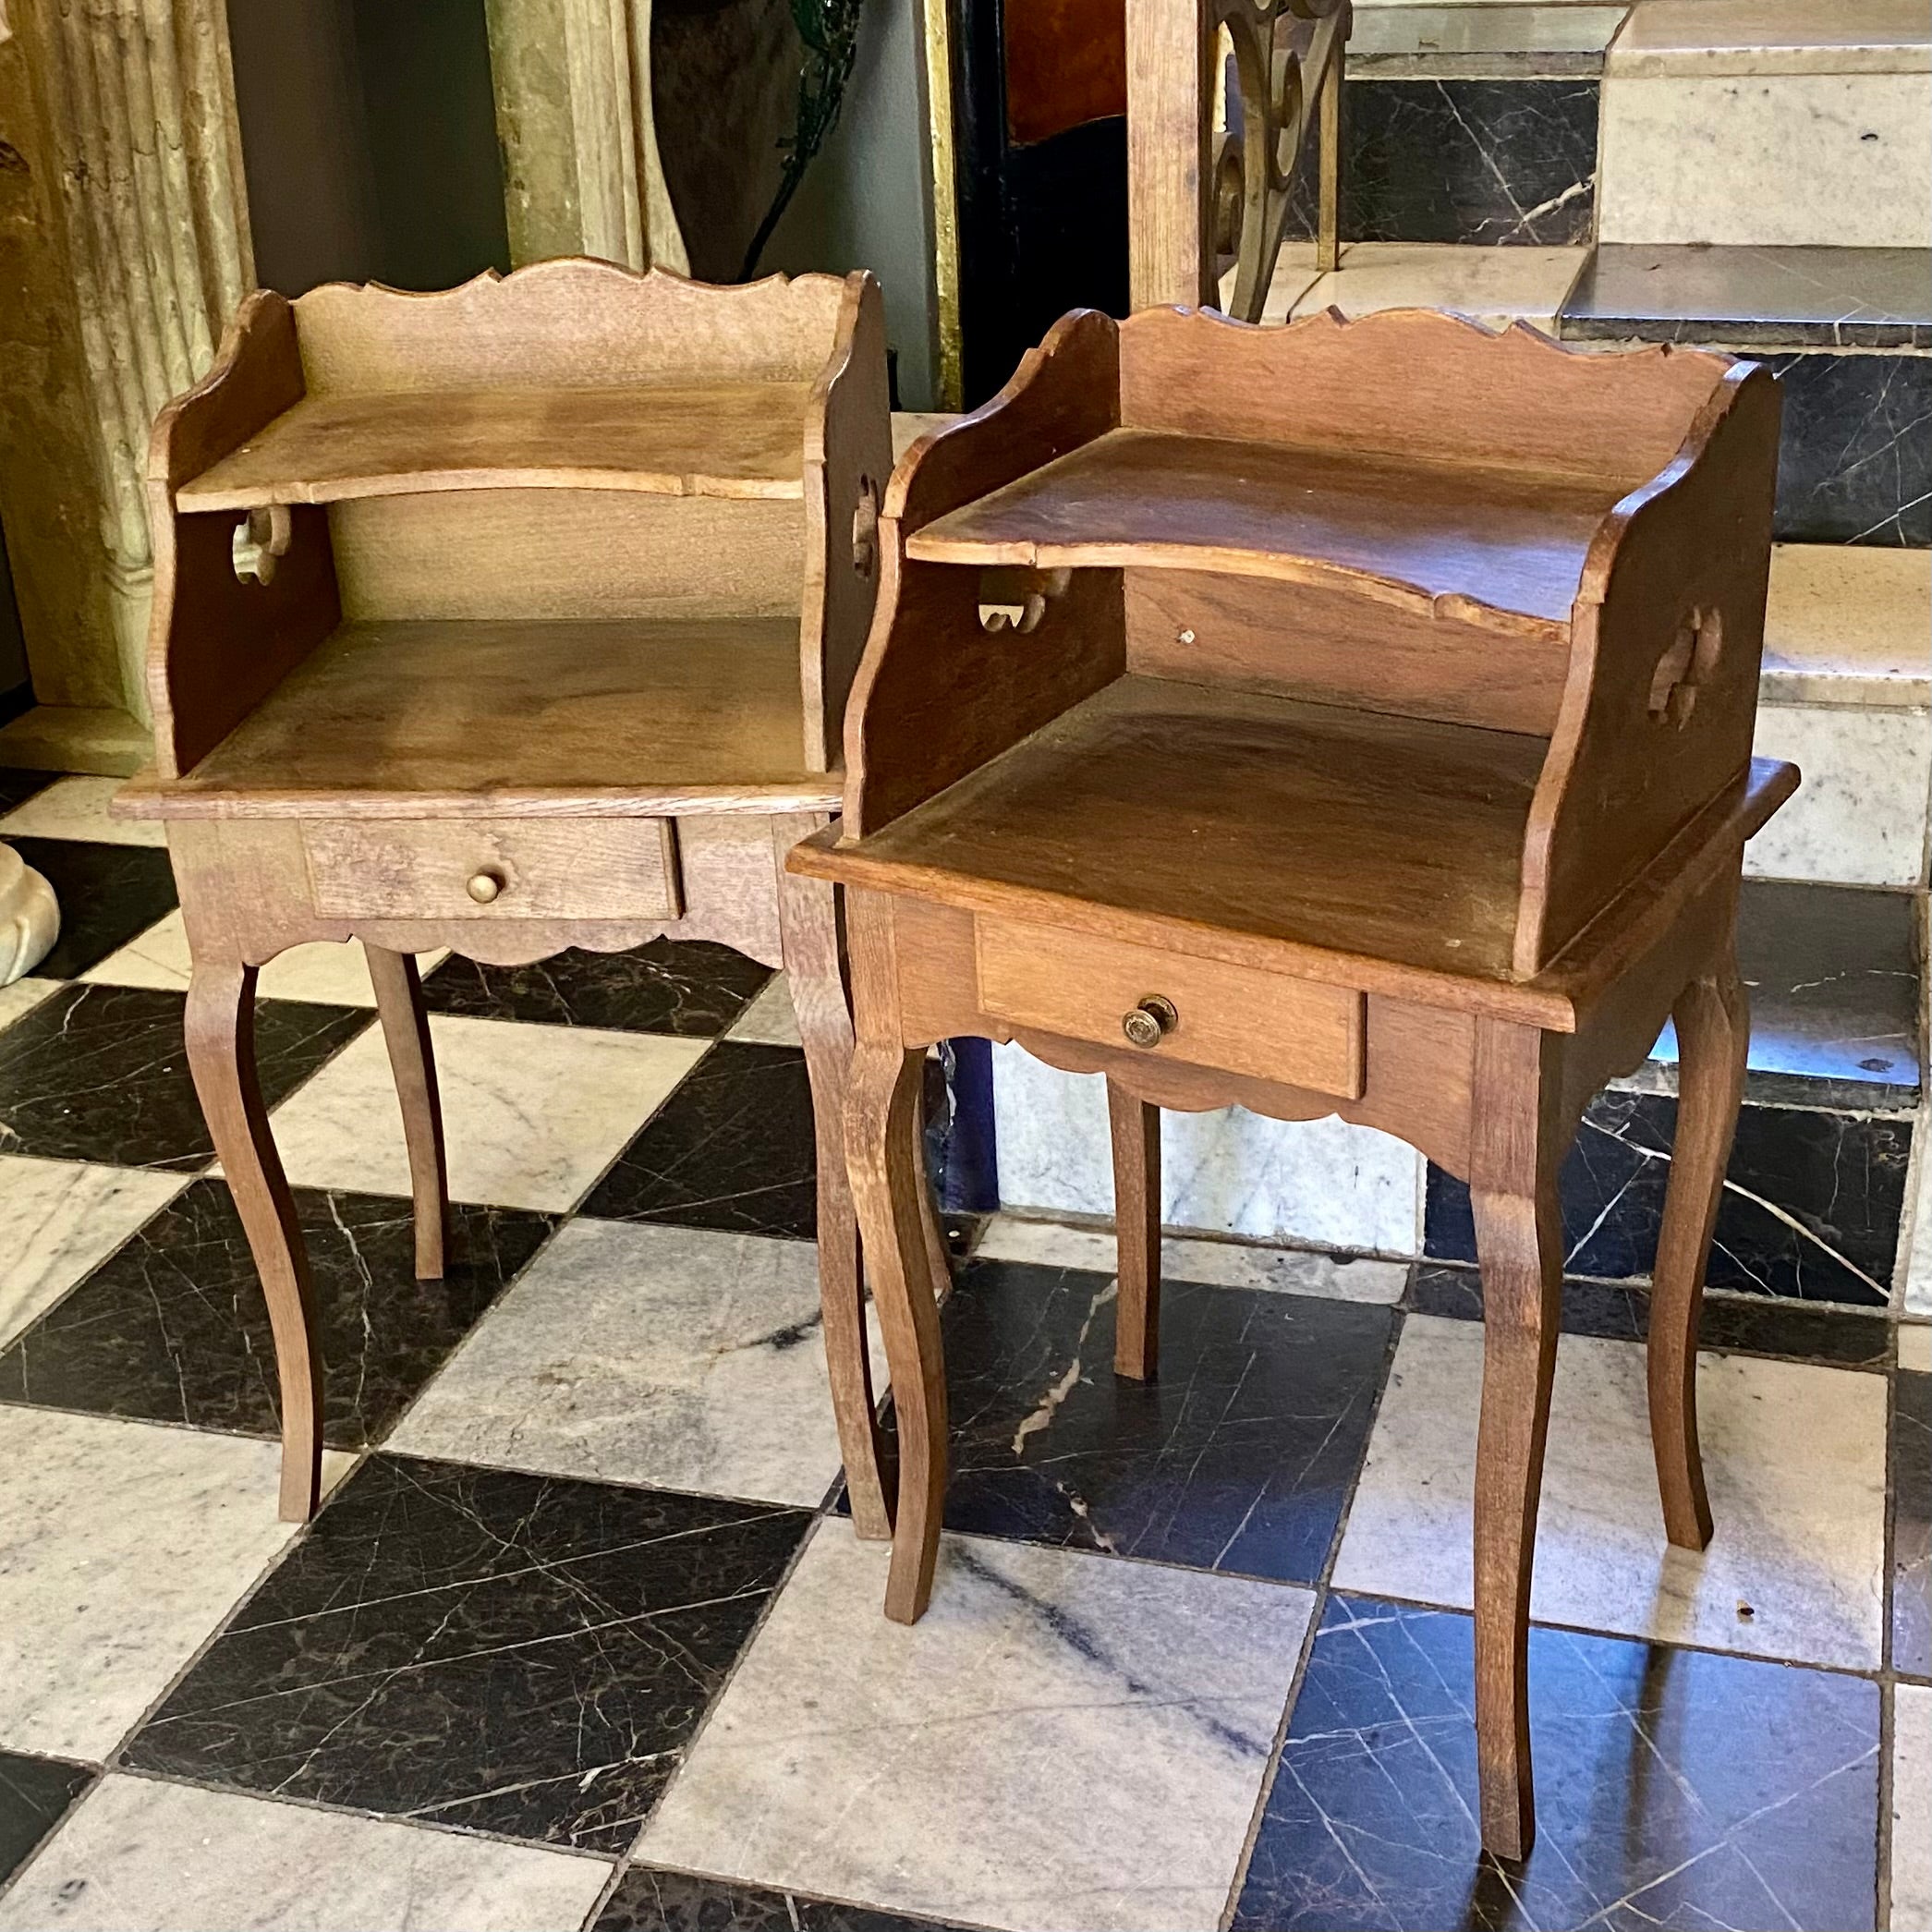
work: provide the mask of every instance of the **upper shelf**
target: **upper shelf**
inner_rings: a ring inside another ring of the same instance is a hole
[[[1476,621],[1557,638],[1564,636],[1590,543],[1624,489],[1616,482],[1128,428],[1109,431],[1040,468],[914,531],[905,552],[918,561],[1042,567],[1132,565],[1225,573],[1343,588],[1412,608],[1443,605]]]
[[[812,385],[802,382],[758,382],[699,386],[434,388],[411,392],[342,392],[308,395],[229,455],[178,488],[176,503],[184,511],[239,510],[276,504],[314,504],[411,492],[495,488],[558,488],[740,498],[801,498],[803,425]]]

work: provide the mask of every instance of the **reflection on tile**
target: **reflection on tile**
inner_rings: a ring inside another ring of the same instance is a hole
[[[169,1200],[183,1183],[176,1176],[78,1163],[0,1156],[0,1346],[4,1346]]]
[[[1903,1313],[1920,1318],[1932,1318],[1932,1160],[1922,1159],[1918,1165],[1911,1225],[1913,1233],[1904,1285]]]
[[[0,987],[0,1029],[5,1027],[58,990],[62,981],[29,977]]]
[[[720,1035],[772,976],[772,969],[718,943],[658,939],[629,952],[604,954],[574,949],[536,964],[507,967],[489,966],[459,956],[450,957],[425,984],[426,1001],[432,1011],[491,1018],[705,1038]]]
[[[196,1181],[0,1357],[0,1399],[254,1434],[279,1432],[279,1405],[273,1337],[258,1274],[225,1183]],[[459,1205],[452,1209],[447,1270],[439,1282],[415,1279],[410,1205],[391,1197],[298,1189],[295,1197],[317,1292],[324,1375],[324,1440],[338,1447],[359,1448],[382,1440],[391,1425],[551,1230],[547,1216]]]
[[[1774,544],[1766,628],[1762,693],[1767,701],[1852,705],[1926,705],[1932,696],[1932,553],[1858,545]]]
[[[137,1768],[443,1823],[617,1853],[628,1845],[788,1562],[808,1519],[797,1512],[378,1455],[367,1462],[130,1744],[126,1760]]]
[[[1402,1298],[1409,1264],[1312,1251],[1170,1236],[1162,1242],[1162,1279],[1309,1294],[1351,1301],[1391,1304]],[[971,1250],[978,1258],[1113,1273],[1116,1260],[1115,1235],[1111,1228],[1074,1225],[1001,1213],[989,1221]]]
[[[1890,1466],[1893,1553],[1891,1659],[1894,1670],[1932,1679],[1932,1374],[1902,1368],[1895,1380]],[[1906,1354],[1902,1335],[1901,1358]]]
[[[1771,1657],[1871,1670],[1879,1662],[1883,1586],[1885,1379],[1874,1375],[1737,1355],[1700,1355],[1698,1382],[1705,1464],[1716,1534],[1701,1554],[1671,1549],[1664,1537],[1649,1440],[1643,1351],[1627,1343],[1565,1335],[1560,1345],[1537,1538],[1533,1614],[1546,1621]],[[1411,1316],[1405,1322],[1335,1570],[1336,1586],[1457,1607],[1470,1604],[1472,1482],[1484,1336],[1475,1325]]]
[[[911,1628],[880,1615],[887,1554],[828,1523],[816,1535],[638,1847],[644,1859],[772,1887],[865,1901],[892,1912],[1039,1932],[1204,1932],[1217,1925],[1235,1871],[1312,1602],[1300,1589],[1058,1551],[947,1537],[930,1610]]]
[[[1784,541],[1870,543],[1925,549],[1932,541],[1932,363],[1923,355],[1812,353],[1772,356],[1766,362],[1780,378],[1784,401],[1774,533]]]
[[[1900,1683],[1894,1690],[1890,1890],[1892,1928],[1897,1932],[1932,1924],[1932,1688]]]
[[[58,774],[49,772],[0,765],[0,810],[9,810],[56,781]]]
[[[1338,270],[1318,278],[1294,303],[1291,314],[1300,318],[1333,305],[1351,318],[1382,310],[1415,307],[1439,308],[1471,316],[1496,329],[1520,319],[1553,334],[1555,317],[1589,251],[1583,247],[1494,249],[1487,246],[1356,242],[1343,249]]]
[[[1233,1108],[1205,1113],[1163,1114],[1163,1222],[1270,1243],[1298,1243],[1394,1254],[1414,1254],[1418,1246],[1417,1209],[1422,1157],[1391,1136],[1334,1120],[1282,1124]],[[1112,1185],[1103,1077],[1070,1074],[1048,1066],[1015,1045],[993,1050],[995,1113],[1002,1197],[1015,1208],[1112,1218]]]
[[[417,1932],[417,1928],[459,1926],[466,1932],[569,1932],[591,1910],[610,1873],[603,1861],[122,1775],[104,1778],[0,1906],[0,1927],[36,1932],[56,1926],[78,1932],[210,1932],[210,1928],[281,1932],[354,1926],[360,1932]]]
[[[1817,72],[1831,74],[1925,72],[1928,66],[1928,25],[1924,9],[1910,0],[1865,0],[1854,8],[1821,9],[1803,0],[1651,0],[1632,14],[1614,43],[1610,67],[1618,74],[1767,76]]]
[[[0,1149],[49,1158],[192,1172],[212,1160],[213,1148],[188,1073],[182,1036],[183,996],[164,990],[77,984],[63,988],[0,1034]],[[261,1002],[256,1012],[255,1040],[261,1086],[271,1107],[370,1023],[368,1015],[288,1002]]]
[[[371,1008],[376,1002],[360,943],[318,942],[290,948],[263,966],[257,978],[259,997]],[[191,963],[182,916],[177,909],[81,976],[92,982],[187,990]],[[426,974],[445,955],[439,951],[419,955],[419,969]]]
[[[723,1035],[727,1039],[796,1048],[802,1046],[796,1015],[784,973],[773,974],[762,990],[746,1006]]]
[[[109,812],[109,803],[125,781],[113,778],[71,776],[59,778],[0,818],[0,837],[9,841],[24,836],[69,840],[88,840],[125,845],[165,847],[166,832],[160,821],[115,819]]]
[[[88,1768],[55,1759],[27,1756],[0,1750],[0,1887],[55,1825],[94,1775]]]
[[[1889,1305],[1911,1144],[1911,1121],[1748,1104],[1742,1108],[1707,1273],[1709,1286],[1881,1307]],[[1608,1091],[1591,1102],[1561,1176],[1569,1273],[1613,1279],[1647,1275],[1653,1266],[1674,1136],[1675,1100],[1659,1096]],[[1432,1258],[1474,1260],[1474,1233],[1465,1185],[1432,1167],[1428,1176],[1428,1247]]]
[[[1804,776],[1798,793],[1745,846],[1745,872],[1757,877],[1823,881],[1853,885],[1914,885],[1924,872],[1927,779],[1932,764],[1932,713],[1919,710],[1868,710],[1777,705],[1760,707],[1754,744],[1756,755],[1795,761]]]
[[[607,1220],[660,1221],[808,1239],[816,1230],[816,1168],[809,1087],[803,1054],[798,1051],[726,1041],[715,1046],[625,1150],[584,1205],[585,1215]]]
[[[406,1420],[392,1446],[420,1454],[618,1482],[643,1483],[817,1508],[840,1472],[822,1339],[815,1249],[810,1245],[708,1230],[577,1221],[570,1223],[471,1336]],[[874,1344],[875,1388],[885,1384],[883,1352]]]
[[[1878,1712],[1877,1686],[1859,1679],[1552,1630],[1531,1631],[1531,1714],[1537,1801],[1537,1845],[1526,1863],[1503,1868],[1479,1856],[1470,1620],[1360,1598],[1331,1599],[1311,1656],[1233,1922],[1238,1932],[1463,1926],[1470,1931],[1586,1926],[1607,1932],[1646,1932],[1656,1926],[1869,1928],[1874,1924]]]
[[[541,1028],[434,1015],[431,1030],[446,1132],[450,1190],[455,1198],[544,1210],[567,1209],[704,1051],[702,1043],[586,1029]],[[407,1196],[410,1186],[399,1108],[381,1030],[372,1027],[273,1116],[273,1128],[291,1182],[310,1185]]]
[[[41,872],[54,888],[61,908],[61,930],[55,946],[35,970],[45,978],[75,978],[152,925],[176,905],[175,881],[166,852],[72,840],[21,837],[9,840],[28,866]]]
[[[296,1531],[276,1519],[277,1450],[269,1443],[52,1411],[0,1406],[0,1745],[97,1761],[103,1758]]]
[[[635,1864],[629,1867],[590,1932],[916,1932],[940,1927],[942,1922],[818,1900],[787,1891],[741,1885]]]
[[[1114,1375],[1116,1291],[1110,1275],[975,1258],[965,1264],[942,1318],[953,1431],[945,1522],[954,1529],[1301,1583],[1318,1577],[1362,1454],[1394,1323],[1387,1308],[1175,1282],[1162,1292],[1160,1376],[1142,1384]]]

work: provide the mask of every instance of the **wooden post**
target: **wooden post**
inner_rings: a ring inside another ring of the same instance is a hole
[[[1169,305],[1201,306],[1215,300],[1210,207],[1211,159],[1209,154],[1212,60],[1216,40],[1209,0],[1126,0],[1128,138],[1130,301],[1133,310]]]

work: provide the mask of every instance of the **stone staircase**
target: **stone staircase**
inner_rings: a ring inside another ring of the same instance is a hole
[[[1932,1159],[1924,1159],[1928,796],[1932,796],[1932,6],[1916,0],[1637,0],[1636,6],[1358,3],[1346,111],[1345,249],[1338,273],[1318,277],[1307,246],[1285,248],[1267,316],[1420,305],[1458,309],[1495,326],[1521,318],[1576,344],[1685,343],[1760,356],[1784,382],[1785,419],[1758,747],[1803,767],[1804,790],[1749,849],[1740,952],[1755,1001],[1751,1072],[1709,1277],[1714,1287],[1932,1318]],[[1474,1258],[1465,1190],[1394,1143],[1332,1121],[1292,1126],[1238,1114],[1168,1120],[1169,1223],[1226,1234],[1464,1261]],[[1674,1123],[1674,1047],[1668,1031],[1648,1065],[1593,1107],[1563,1181],[1573,1272],[1614,1279],[1648,1274]],[[1096,1088],[1001,1049],[996,1087],[1002,1197],[1025,1210],[1103,1215],[1111,1211],[1103,1101]]]

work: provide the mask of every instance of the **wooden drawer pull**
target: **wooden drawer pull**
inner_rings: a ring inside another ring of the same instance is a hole
[[[1146,996],[1123,1017],[1122,1029],[1130,1043],[1141,1049],[1153,1049],[1178,1024],[1178,1012],[1173,1002],[1161,995]]]
[[[501,870],[492,868],[480,870],[470,877],[467,882],[467,890],[470,898],[477,903],[485,905],[495,902],[508,882]]]

